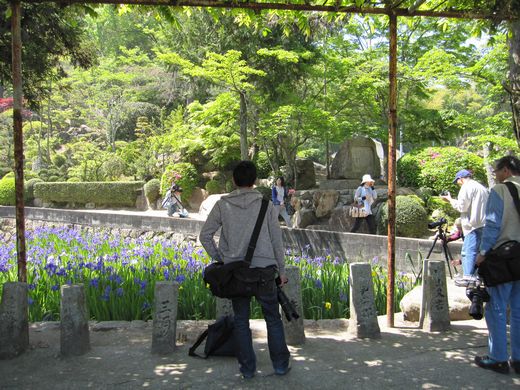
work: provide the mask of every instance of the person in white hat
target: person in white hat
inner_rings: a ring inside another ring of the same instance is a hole
[[[361,185],[357,189],[354,196],[354,201],[356,205],[364,209],[367,217],[361,218],[356,218],[354,225],[351,230],[352,233],[357,232],[361,225],[362,220],[365,220],[368,226],[369,232],[371,234],[376,234],[376,225],[374,216],[372,214],[371,206],[377,198],[377,193],[374,187],[375,181],[371,178],[370,174],[363,175]]]

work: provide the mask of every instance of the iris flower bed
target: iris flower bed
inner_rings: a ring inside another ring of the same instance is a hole
[[[88,233],[66,228],[40,228],[27,233],[27,265],[29,316],[30,321],[53,320],[59,319],[61,285],[84,283],[90,315],[94,321],[151,319],[154,287],[156,281],[173,280],[179,283],[178,319],[215,319],[215,299],[202,281],[202,270],[211,261],[205,251],[190,244],[178,244],[170,240],[152,239],[132,239],[100,233]],[[317,257],[306,256],[305,247],[300,253],[288,252],[286,263],[300,267],[301,275],[304,317],[313,319],[344,318],[349,317],[349,289],[348,266],[344,259],[329,256]],[[7,242],[0,247],[0,291],[6,281],[16,281],[16,251],[14,242]],[[386,309],[386,274],[384,268],[373,259],[373,273],[376,304],[379,314],[384,314]],[[404,275],[396,275],[396,302],[413,287],[412,280]],[[252,317],[261,318],[261,309],[253,299],[252,306]]]

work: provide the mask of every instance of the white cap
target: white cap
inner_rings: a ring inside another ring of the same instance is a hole
[[[363,175],[361,184],[363,184],[367,182],[371,182],[375,183],[376,182],[372,179],[370,174],[367,174]]]

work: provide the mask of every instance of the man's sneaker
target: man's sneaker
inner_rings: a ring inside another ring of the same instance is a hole
[[[513,368],[516,374],[520,374],[520,361],[514,361],[510,360],[509,363],[511,368]]]
[[[477,277],[473,276],[462,276],[464,277],[455,278],[454,282],[456,286],[461,287],[467,287],[469,284],[474,283],[477,281]]]
[[[289,365],[284,369],[274,369],[275,376],[276,375],[282,376],[287,374],[291,369],[291,365]]]
[[[493,359],[486,355],[487,356],[476,356],[474,360],[475,364],[482,368],[492,370],[496,372],[505,374],[509,373],[509,364],[507,361],[503,362],[499,362]]]

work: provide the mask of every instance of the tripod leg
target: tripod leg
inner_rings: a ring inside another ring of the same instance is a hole
[[[435,238],[432,244],[426,257],[426,258],[423,259],[423,263],[424,265],[424,261],[428,260],[430,257],[431,253],[432,253],[439,238],[439,236],[440,235],[436,234]],[[422,275],[423,271],[423,265],[421,265],[421,268],[418,275],[417,274],[417,279],[420,279]]]
[[[453,276],[451,270],[451,265],[450,260],[452,260],[452,257],[448,247],[447,241],[445,235],[443,238],[442,236],[443,250],[444,254],[448,268],[450,279],[453,279]]]

